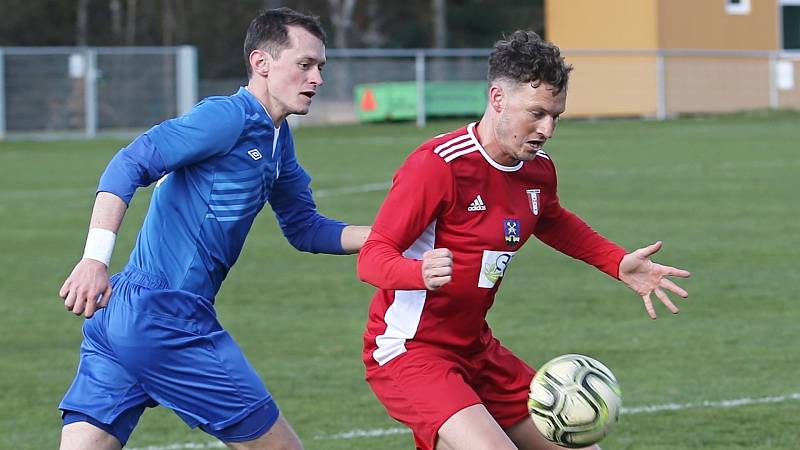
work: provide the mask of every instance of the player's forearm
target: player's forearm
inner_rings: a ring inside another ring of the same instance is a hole
[[[127,209],[127,205],[123,199],[114,194],[107,192],[99,192],[96,197],[90,222],[90,228],[101,228],[112,232],[116,234],[118,231]]]
[[[565,209],[561,209],[560,213],[547,219],[538,225],[535,234],[538,238],[550,246],[567,255],[585,262],[595,267],[614,278],[619,278],[619,265],[622,258],[626,253],[625,249],[601,235],[594,230],[578,216]]]
[[[426,289],[422,274],[422,261],[404,257],[399,250],[380,235],[373,231],[359,254],[357,266],[359,279],[381,289],[402,290],[419,290]]]
[[[99,192],[95,200],[83,256],[83,260],[93,260],[101,262],[107,267],[109,266],[114,247],[117,232],[127,209],[127,205],[123,199],[114,194],[106,192]]]
[[[347,253],[356,253],[362,248],[368,237],[371,230],[371,226],[359,226],[349,225],[342,229],[341,240],[342,249]]]

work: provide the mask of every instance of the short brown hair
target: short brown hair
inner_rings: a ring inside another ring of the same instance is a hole
[[[327,44],[327,37],[317,17],[299,13],[289,8],[281,7],[282,8],[263,10],[250,22],[244,42],[244,56],[248,78],[251,74],[251,70],[249,58],[253,50],[262,49],[277,59],[281,51],[289,46],[288,26],[299,26],[321,40],[323,44]]]
[[[532,31],[519,30],[514,32],[507,38],[496,42],[489,58],[489,65],[487,77],[490,83],[496,80],[509,80],[524,83],[530,83],[536,87],[542,82],[553,86],[555,95],[567,87],[572,66],[567,64],[561,55],[558,47],[541,39],[539,35]]]

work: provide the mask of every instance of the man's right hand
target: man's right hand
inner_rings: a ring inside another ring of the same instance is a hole
[[[428,290],[435,290],[440,288],[450,282],[452,278],[453,257],[451,251],[445,248],[438,248],[424,252],[422,262],[422,272],[424,284]]]
[[[83,258],[75,267],[59,291],[59,295],[64,301],[64,305],[67,310],[77,315],[83,315],[87,318],[91,317],[97,309],[105,307],[108,303],[111,293],[111,287],[107,268],[105,264],[93,259]]]

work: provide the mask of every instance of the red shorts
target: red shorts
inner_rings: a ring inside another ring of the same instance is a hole
[[[423,450],[434,450],[439,428],[455,413],[472,405],[483,404],[502,428],[508,428],[528,418],[527,403],[530,383],[535,373],[533,369],[493,339],[486,349],[476,354],[466,357],[441,347],[425,346],[416,346],[382,366],[378,366],[368,354],[366,379],[373,391],[392,417],[408,426],[413,432],[417,448]]]

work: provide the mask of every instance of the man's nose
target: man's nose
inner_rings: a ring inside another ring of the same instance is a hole
[[[553,134],[555,129],[556,123],[555,119],[553,117],[547,116],[540,121],[537,128],[537,133],[540,134],[547,139],[551,138]]]
[[[323,79],[321,70],[319,68],[315,68],[310,76],[309,83],[313,84],[317,86],[320,86],[324,84],[324,79]]]

